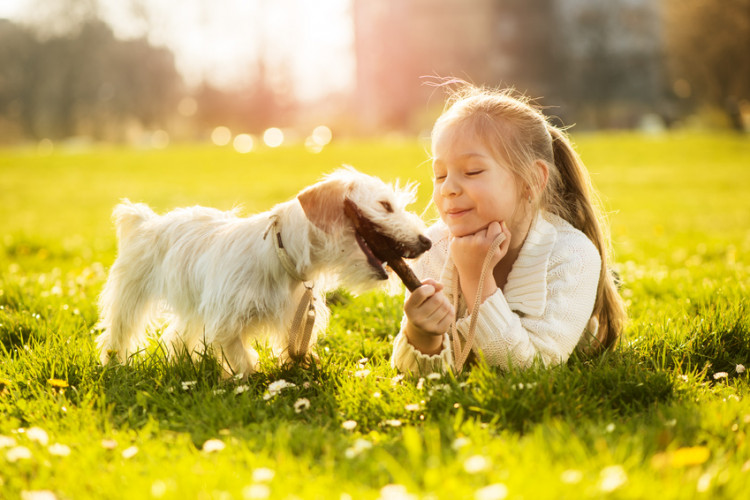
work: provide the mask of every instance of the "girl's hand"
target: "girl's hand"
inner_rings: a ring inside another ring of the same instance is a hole
[[[450,254],[459,274],[461,289],[466,300],[469,311],[473,310],[475,300],[484,261],[492,243],[499,234],[505,234],[505,238],[491,260],[488,274],[485,278],[482,293],[482,301],[494,293],[498,288],[493,276],[492,272],[499,262],[504,258],[508,251],[511,239],[511,234],[505,222],[494,222],[490,223],[486,228],[472,234],[461,237],[454,237],[450,244]]]
[[[443,334],[448,331],[455,316],[454,308],[442,291],[443,285],[433,279],[426,279],[421,286],[412,292],[404,304],[404,311],[407,318],[405,333],[409,341],[416,349],[425,354],[437,354],[442,350]]]

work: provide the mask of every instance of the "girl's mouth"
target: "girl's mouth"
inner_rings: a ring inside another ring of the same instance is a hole
[[[450,218],[457,218],[462,216],[466,214],[471,210],[469,209],[466,209],[462,210],[450,210],[446,212],[446,216]]]

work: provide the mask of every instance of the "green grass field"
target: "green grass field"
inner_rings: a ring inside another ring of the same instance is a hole
[[[672,135],[656,138],[627,135],[574,135],[609,214],[617,263],[631,317],[623,344],[616,352],[593,360],[573,359],[562,367],[505,373],[481,365],[460,376],[401,377],[389,367],[390,346],[400,323],[402,297],[376,292],[354,298],[342,292],[331,297],[332,319],[327,336],[319,344],[320,363],[310,370],[277,367],[264,350],[261,372],[244,381],[221,381],[213,358],[167,364],[156,346],[127,366],[100,367],[94,349],[96,298],[116,255],[110,210],[121,197],[146,202],[162,211],[179,205],[206,204],[225,209],[241,204],[247,213],[266,210],[345,162],[386,179],[419,180],[422,184],[415,211],[422,212],[430,195],[430,166],[423,146],[414,142],[335,143],[316,156],[294,147],[238,155],[229,149],[179,145],[163,151],[104,149],[81,153],[59,151],[47,157],[18,148],[0,153],[0,498],[34,498],[30,492],[48,491],[59,499],[112,498],[245,499],[278,498],[362,499],[457,498],[743,498],[750,480],[750,389],[750,300],[750,140],[735,135]],[[294,385],[277,391],[281,379]]]

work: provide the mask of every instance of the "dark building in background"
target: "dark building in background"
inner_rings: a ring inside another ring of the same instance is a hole
[[[644,0],[423,0],[353,0],[357,70],[356,102],[360,120],[365,130],[425,128],[442,102],[442,94],[425,85],[422,76],[455,77],[490,86],[511,86],[535,98],[567,123],[577,122],[580,127],[634,127],[645,115],[666,113],[663,101],[662,47],[658,2]]]

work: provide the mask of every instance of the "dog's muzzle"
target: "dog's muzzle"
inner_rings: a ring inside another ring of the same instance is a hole
[[[418,286],[419,281],[401,258],[415,258],[431,248],[431,241],[425,236],[420,234],[415,244],[406,244],[396,240],[383,232],[382,228],[367,218],[350,198],[344,198],[344,212],[351,221],[355,230],[355,237],[358,244],[367,258],[368,262],[375,271],[380,279],[387,279],[388,275],[382,263],[388,263],[402,279],[410,290],[414,286]]]

